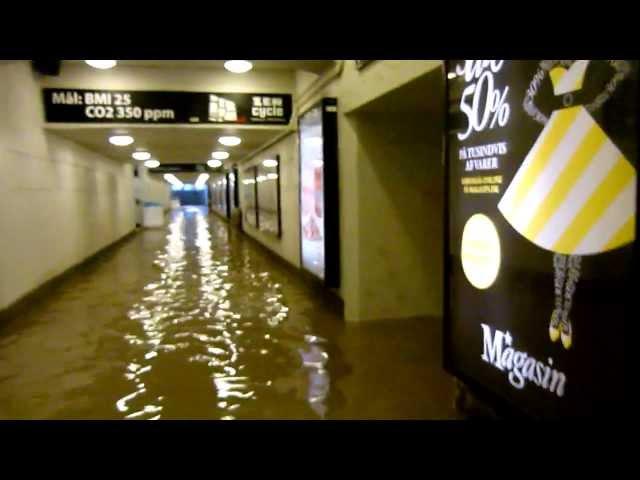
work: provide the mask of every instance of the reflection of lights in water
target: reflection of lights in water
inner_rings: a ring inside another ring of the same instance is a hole
[[[275,282],[269,272],[254,269],[248,260],[239,268],[230,264],[225,229],[212,230],[206,210],[195,207],[184,207],[173,212],[167,231],[165,248],[157,254],[154,263],[161,273],[144,287],[142,301],[133,305],[128,315],[134,330],[126,332],[124,339],[136,352],[127,360],[123,373],[132,389],[114,405],[124,418],[156,420],[177,415],[171,410],[179,405],[180,397],[173,394],[175,387],[164,379],[168,368],[184,369],[184,382],[197,381],[193,370],[199,378],[208,378],[207,387],[212,397],[211,402],[212,411],[202,414],[230,420],[243,417],[260,405],[259,400],[273,398],[271,394],[261,395],[266,391],[279,390],[281,383],[292,385],[299,389],[298,402],[303,401],[311,408],[310,415],[326,418],[326,404],[329,391],[328,356],[320,344],[323,340],[313,335],[301,336],[291,344],[288,330],[289,307],[285,303],[280,283]],[[280,363],[286,354],[303,359],[297,363]],[[246,309],[247,304],[260,308],[258,313]],[[250,292],[235,291],[239,283]],[[202,367],[208,371],[207,376],[202,376]],[[298,345],[305,345],[297,354]],[[274,367],[265,371],[265,364]]]
[[[322,418],[326,415],[327,407],[324,403],[330,391],[330,377],[328,372],[325,367],[329,359],[328,354],[318,345],[322,340],[315,336],[305,336],[305,338],[310,344],[307,350],[300,349],[298,350],[303,362],[303,367],[308,370],[308,383],[307,400],[312,409]]]

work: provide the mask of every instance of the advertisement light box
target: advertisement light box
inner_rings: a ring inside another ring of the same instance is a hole
[[[445,367],[478,392],[508,408],[536,417],[563,417],[609,413],[624,400],[624,325],[635,307],[628,292],[634,278],[637,202],[638,62],[621,60],[452,60],[446,66],[448,108],[446,156],[447,166],[447,211],[445,333]]]
[[[337,146],[337,103],[335,99],[327,98],[303,114],[299,120],[300,184],[300,210],[301,262],[303,269],[324,282],[326,286],[339,287],[339,252]]]

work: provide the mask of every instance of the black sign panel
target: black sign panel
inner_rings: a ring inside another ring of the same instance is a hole
[[[292,106],[292,97],[288,94],[171,92],[143,91],[58,89],[43,89],[46,122],[56,123],[128,123],[163,124],[288,124],[291,118]]]
[[[210,170],[209,167],[202,164],[186,164],[188,163],[173,164],[163,163],[158,167],[149,169],[150,172],[155,173],[194,173],[201,172],[203,173]]]
[[[447,62],[448,115],[447,120],[447,235],[445,329],[445,364],[450,371],[493,398],[530,415],[546,417],[612,413],[624,400],[624,320],[632,306],[626,287],[632,282],[636,230],[638,133],[637,61],[540,60],[514,61],[458,60]]]

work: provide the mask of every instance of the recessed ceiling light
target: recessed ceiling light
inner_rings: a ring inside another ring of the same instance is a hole
[[[274,173],[268,173],[267,175],[267,179],[269,179],[274,180],[278,178],[278,174]]]
[[[240,144],[241,142],[241,138],[236,136],[223,136],[218,139],[219,143],[225,146],[236,146]]]
[[[137,151],[132,154],[132,157],[136,160],[143,161],[148,160],[151,158],[151,154],[149,152],[145,151]]]
[[[109,142],[114,145],[119,146],[126,146],[132,144],[134,141],[133,137],[132,137],[128,135],[114,135],[109,138]]]
[[[253,64],[246,60],[229,60],[224,63],[224,68],[233,73],[245,73],[249,71],[253,68]]]
[[[274,159],[266,159],[262,162],[263,166],[264,166],[268,168],[273,168],[277,166],[278,165],[278,161]]]
[[[213,151],[211,157],[218,160],[224,160],[228,158],[229,158],[229,153],[224,151]]]
[[[148,168],[156,168],[160,166],[160,162],[157,160],[147,160],[149,161],[145,161],[144,166]]]
[[[207,162],[208,166],[212,168],[218,168],[223,165],[222,161],[215,159]]]
[[[90,66],[97,69],[109,69],[114,67],[118,64],[116,60],[85,60],[85,64],[86,63]]]

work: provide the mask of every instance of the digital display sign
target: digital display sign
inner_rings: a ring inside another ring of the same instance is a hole
[[[455,60],[447,62],[447,226],[445,332],[445,367],[470,385],[520,412],[539,417],[581,416],[607,412],[624,399],[624,323],[631,307],[627,287],[633,280],[637,208],[638,62],[621,60]]]
[[[97,90],[54,88],[44,88],[43,95],[46,121],[52,123],[102,123],[183,124],[289,124],[292,112],[292,98],[290,94],[157,91],[113,90]]]

